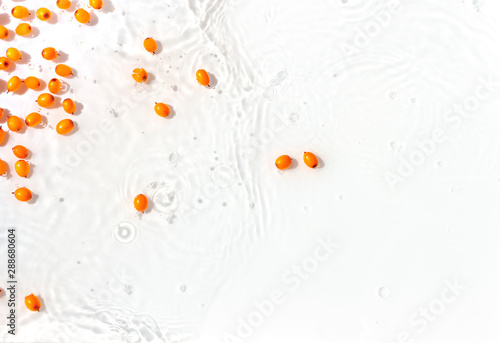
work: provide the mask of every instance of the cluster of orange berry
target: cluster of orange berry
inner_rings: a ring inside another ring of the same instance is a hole
[[[275,164],[277,168],[281,170],[285,170],[289,168],[291,166],[292,160],[290,156],[286,155],[281,155],[276,159]],[[312,168],[316,168],[318,165],[318,159],[315,154],[314,154],[310,152],[304,152],[303,158],[304,162],[308,167]]]
[[[134,199],[134,206],[137,211],[144,213],[148,206],[148,198],[143,194],[138,194]],[[147,81],[148,77],[147,71],[143,68],[135,68],[133,72],[132,76],[135,81],[139,83],[143,83]],[[196,79],[201,85],[210,87],[210,78],[208,74],[204,69],[201,69],[196,72]],[[170,108],[166,103],[155,103],[154,111],[161,117],[167,117],[170,113]],[[145,49],[149,52],[155,55],[157,48],[157,42],[153,38],[149,37],[144,40],[143,44]]]
[[[27,77],[23,80],[17,76],[12,76],[7,83],[7,93],[15,93],[24,85],[31,90],[42,91],[40,79],[34,76]],[[54,106],[56,100],[53,94],[58,94],[62,88],[62,81],[57,78],[52,78],[48,83],[48,93],[41,93],[36,101],[40,107],[47,108]],[[15,156],[21,159],[14,164],[16,173],[21,177],[27,177],[30,169],[30,164],[24,160],[29,156],[29,151],[25,146],[18,145],[12,148]],[[9,47],[6,52],[6,56],[0,57],[0,70],[8,71],[17,61],[22,60],[22,54],[16,47]],[[70,119],[63,119],[57,123],[56,130],[57,134],[66,135],[74,129],[74,122]],[[23,119],[13,114],[7,120],[7,125],[10,131],[19,133],[23,128]],[[42,123],[42,115],[38,112],[32,112],[26,116],[24,123],[29,127],[35,127]],[[30,16],[30,12],[25,6],[15,6],[10,13],[14,18],[23,20]],[[57,64],[54,71],[58,76],[67,78],[73,75],[72,68],[64,64]],[[20,187],[13,193],[19,201],[29,201],[32,197],[31,191],[25,187]],[[90,22],[90,14],[85,10],[81,8],[74,12],[75,20],[84,24]],[[62,107],[66,113],[73,115],[77,109],[73,99],[67,98],[62,101]],[[33,29],[29,23],[21,23],[16,28],[15,33],[20,36],[28,36]],[[45,60],[55,60],[59,54],[53,47],[46,47],[41,54]],[[36,10],[36,17],[43,22],[51,19],[51,11],[43,7]],[[71,0],[57,0],[56,4],[59,9],[68,10],[71,6]],[[90,6],[95,9],[101,9],[103,5],[102,0],[89,0]],[[9,35],[9,31],[5,26],[0,26],[0,39],[6,39]],[[0,176],[7,173],[7,164],[0,158]],[[5,139],[5,132],[0,125],[0,145]],[[4,111],[0,107],[0,119]]]

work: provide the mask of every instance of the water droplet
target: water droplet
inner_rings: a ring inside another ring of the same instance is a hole
[[[226,207],[227,205],[226,201],[225,203],[224,201],[222,204],[223,207]]]
[[[389,98],[392,99],[394,99],[396,97],[396,93],[394,92],[390,92],[389,94]]]
[[[64,202],[64,198],[60,197],[62,198],[59,198],[59,202]]]
[[[416,101],[416,98],[412,98],[409,100],[413,103],[417,102]]]
[[[343,195],[339,195],[338,198],[339,200],[343,200]]]
[[[443,162],[442,161],[438,161],[436,164],[437,166],[441,168],[443,166]]]
[[[250,203],[249,206],[252,210],[253,209],[255,205],[253,204],[255,203]]]
[[[392,292],[388,287],[380,287],[378,290],[378,294],[381,298],[386,299],[391,296]]]
[[[185,292],[187,288],[186,285],[181,285],[179,289],[180,289],[181,292]]]
[[[304,206],[303,209],[303,210],[307,212],[309,209],[309,207],[308,206]]]
[[[291,113],[289,116],[289,120],[292,122],[294,122],[298,119],[298,115],[295,113]]]
[[[125,244],[129,244],[134,241],[137,237],[137,230],[136,226],[132,223],[127,221],[123,221],[114,228],[113,233],[113,237],[118,243]]]

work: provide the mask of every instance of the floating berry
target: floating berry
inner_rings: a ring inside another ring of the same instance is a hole
[[[14,92],[19,89],[22,83],[21,79],[19,77],[15,76],[14,76],[8,81],[7,86],[8,92]]]
[[[41,83],[39,79],[35,77],[31,76],[29,76],[23,81],[25,85],[29,88],[33,90],[35,90],[39,88]]]
[[[29,127],[34,127],[41,123],[42,118],[40,114],[41,113],[34,112],[32,113],[30,113],[25,119],[25,124]]]
[[[4,132],[1,125],[0,128],[0,143],[1,145],[4,140],[5,138],[5,130]]]
[[[29,154],[29,150],[25,147],[21,145],[16,145],[16,146],[12,148],[12,150],[15,156],[21,159],[25,159],[28,155]]]
[[[5,39],[7,38],[9,34],[9,30],[3,26],[0,26],[0,39]]]
[[[60,80],[56,78],[52,78],[49,82],[48,84],[48,88],[51,93],[56,94],[61,90],[61,82]]]
[[[27,17],[30,15],[29,11],[26,7],[22,6],[15,6],[12,10],[11,12],[12,16],[18,19],[22,19]]]
[[[11,63],[9,59],[6,57],[0,57],[0,70],[5,70],[9,68]]]
[[[2,118],[3,114],[3,110],[4,109],[0,108],[0,118]]]
[[[26,297],[25,298],[25,304],[28,309],[32,311],[39,311],[41,306],[40,300],[39,300],[33,293]]]
[[[39,8],[36,13],[37,18],[43,21],[45,21],[49,20],[51,16],[51,12],[47,8],[41,7],[43,8]]]
[[[133,70],[133,72],[132,76],[136,82],[141,83],[146,82],[146,81],[148,78],[148,73],[142,68],[137,68]]]
[[[197,80],[201,85],[210,87],[209,82],[210,84],[210,78],[208,74],[204,69],[201,69],[196,72],[196,76]]]
[[[42,50],[42,57],[47,60],[51,60],[55,59],[58,55],[57,50],[51,47],[47,47]]]
[[[21,59],[21,55],[18,49],[11,47],[12,48],[8,48],[6,52],[6,56],[12,61],[17,61]]]
[[[58,64],[55,69],[56,74],[62,77],[68,77],[69,75],[73,75],[72,70],[70,67],[64,64]]]
[[[89,22],[90,20],[90,14],[86,10],[79,8],[81,9],[76,10],[74,15],[77,21],[83,24],[85,24]]]
[[[136,196],[134,200],[134,206],[136,210],[144,213],[148,206],[148,200],[146,196],[142,194],[140,194]]]
[[[89,5],[93,8],[97,10],[101,9],[103,6],[103,1],[101,0],[90,0],[89,3]]]
[[[162,117],[167,117],[170,113],[170,107],[167,105],[163,103],[154,103],[156,104],[154,109],[157,114]]]
[[[317,158],[313,153],[309,152],[304,152],[303,158],[304,162],[308,167],[312,168],[316,168],[318,165],[318,160]]]
[[[31,26],[27,23],[20,23],[16,28],[16,34],[20,36],[24,36],[28,35],[31,31],[32,30]]]
[[[154,55],[156,50],[157,50],[157,45],[156,41],[152,38],[146,38],[143,43],[146,50]]]
[[[16,191],[12,194],[14,194],[17,200],[25,202],[30,200],[32,197],[32,193],[28,188],[23,187],[16,189]]]
[[[71,5],[71,1],[67,0],[57,0],[56,3],[57,7],[64,10],[68,9]]]
[[[290,167],[292,160],[289,155],[282,155],[278,157],[275,162],[276,167],[281,170],[284,170]]]
[[[49,107],[53,105],[55,101],[55,99],[53,95],[49,93],[43,93],[38,96],[37,101],[38,105],[42,107]]]
[[[76,107],[72,99],[68,98],[62,102],[62,105],[65,112],[70,114],[74,114]]]
[[[63,119],[57,124],[56,129],[57,133],[63,135],[65,135],[69,133],[73,130],[74,126],[74,122],[70,119]]]
[[[30,168],[29,167],[29,163],[23,160],[20,160],[15,163],[15,170],[17,174],[21,177],[27,177],[27,176],[29,173]]]
[[[23,123],[22,119],[16,116],[10,116],[7,121],[7,125],[10,130],[14,132],[19,132],[23,127]]]
[[[1,176],[5,175],[7,170],[7,166],[5,162],[4,161],[0,159],[0,176]]]

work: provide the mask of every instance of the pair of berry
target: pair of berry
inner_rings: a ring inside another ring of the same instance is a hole
[[[278,169],[283,170],[287,169],[291,166],[292,160],[289,155],[281,155],[276,159],[275,164]],[[304,162],[308,167],[312,168],[316,168],[318,165],[318,159],[313,153],[309,152],[304,152],[303,158]]]

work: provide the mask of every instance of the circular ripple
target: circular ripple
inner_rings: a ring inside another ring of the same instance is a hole
[[[112,236],[115,242],[125,245],[131,244],[133,242],[137,239],[138,233],[137,226],[129,221],[123,221],[113,228],[112,232]]]

